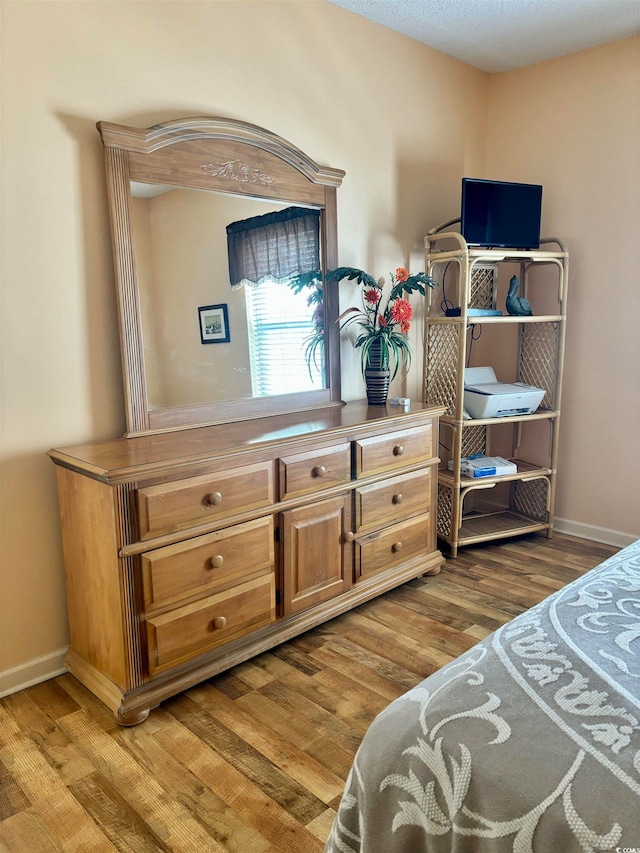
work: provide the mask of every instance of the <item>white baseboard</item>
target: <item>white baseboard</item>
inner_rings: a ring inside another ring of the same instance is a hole
[[[67,652],[67,647],[34,659],[26,663],[11,669],[0,672],[0,698],[27,688],[62,674],[68,671],[64,663]]]
[[[554,530],[566,534],[604,544],[622,548],[631,544],[639,538],[640,534],[636,535],[623,533],[606,528],[598,527],[556,517],[554,520]]]

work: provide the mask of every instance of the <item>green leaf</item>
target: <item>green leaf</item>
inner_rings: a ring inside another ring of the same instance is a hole
[[[326,273],[326,280],[330,282],[338,282],[345,278],[349,280],[357,280],[357,284],[363,284],[367,287],[372,287],[380,289],[375,279],[367,273],[360,269],[348,267],[339,267]]]
[[[321,289],[322,275],[321,270],[316,270],[298,274],[291,277],[288,282],[288,286],[297,294],[308,287],[317,287]]]

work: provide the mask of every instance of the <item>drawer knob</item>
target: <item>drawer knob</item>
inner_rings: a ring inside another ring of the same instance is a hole
[[[392,502],[394,504],[399,504],[403,501],[403,497],[402,493],[398,493],[393,495]]]
[[[213,624],[216,629],[222,629],[227,625],[227,620],[225,616],[220,616],[215,618]]]
[[[316,478],[322,478],[326,474],[326,470],[325,466],[321,465],[320,466],[314,467],[312,471],[312,476]]]
[[[346,531],[343,536],[343,540],[346,542],[351,542],[355,539],[355,534],[351,531]]]
[[[208,494],[205,500],[205,503],[210,506],[214,506],[219,505],[222,501],[222,495],[219,491]]]
[[[404,446],[401,444],[399,444],[393,447],[393,455],[398,456],[402,456],[404,453]]]
[[[223,555],[218,554],[210,558],[210,568],[219,568],[223,566],[224,560]]]
[[[403,546],[402,540],[398,542],[394,543],[392,547],[392,552],[396,553],[402,550]]]

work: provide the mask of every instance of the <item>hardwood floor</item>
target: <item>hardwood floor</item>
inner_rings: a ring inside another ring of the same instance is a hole
[[[398,696],[519,613],[615,553],[616,549],[557,534],[550,540],[537,535],[463,550],[457,560],[448,560],[440,576],[417,579],[310,632],[164,703],[141,725],[128,729],[117,727],[110,712],[71,676],[67,674],[0,700],[0,850],[15,853],[49,851],[152,851],[257,853],[320,853],[328,834],[353,756],[372,718]]]

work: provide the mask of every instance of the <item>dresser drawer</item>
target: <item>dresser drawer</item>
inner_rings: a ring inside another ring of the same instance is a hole
[[[268,461],[238,468],[139,489],[137,494],[140,534],[141,540],[227,517],[240,512],[273,504],[274,495],[272,462]]]
[[[279,461],[279,492],[281,500],[311,493],[337,485],[349,483],[351,479],[351,448],[349,443],[346,443],[304,453],[283,457]]]
[[[270,573],[199,601],[147,619],[148,647],[150,674],[157,672],[271,623],[275,620],[275,585],[274,574]]]
[[[355,540],[355,569],[356,581],[381,570],[390,568],[421,554],[429,554],[434,549],[430,512],[420,516]]]
[[[431,423],[423,426],[354,441],[356,478],[359,478],[397,468],[409,466],[422,461],[428,460],[434,457],[434,431]]]
[[[427,468],[422,470],[386,479],[382,482],[367,486],[363,486],[355,490],[355,522],[357,531],[378,528],[397,520],[429,510],[431,499],[431,470]]]
[[[141,555],[145,610],[151,610],[189,596],[205,592],[211,593],[273,569],[274,561],[274,529],[272,517],[266,517],[145,553]]]

